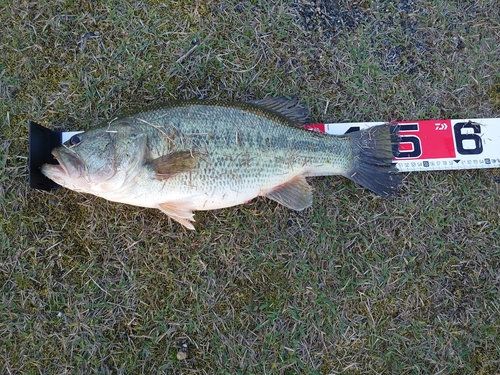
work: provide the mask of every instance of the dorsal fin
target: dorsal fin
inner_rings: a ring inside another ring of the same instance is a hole
[[[308,123],[309,113],[307,109],[299,104],[297,97],[293,97],[289,98],[285,97],[273,97],[269,98],[248,101],[247,102],[255,105],[277,113],[285,117],[290,121],[292,125],[296,126],[300,126]]]

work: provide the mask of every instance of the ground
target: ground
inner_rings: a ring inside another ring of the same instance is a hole
[[[387,201],[341,177],[309,179],[314,188],[314,206],[298,214],[261,197],[236,208],[196,213],[196,232],[187,231],[158,211],[123,205],[67,190],[45,192],[29,189],[27,182],[28,120],[34,120],[53,129],[86,130],[125,111],[169,99],[198,98],[242,100],[293,94],[310,108],[312,122],[379,121],[442,118],[499,117],[500,105],[500,5],[497,0],[437,1],[309,1],[305,0],[197,1],[107,1],[65,0],[33,2],[5,0],[0,6],[0,213],[0,374],[135,374],[500,374],[500,182],[498,169],[405,174],[399,197]],[[185,343],[188,349],[187,359],[177,359]]]

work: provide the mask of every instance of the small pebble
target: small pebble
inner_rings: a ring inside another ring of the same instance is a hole
[[[188,355],[188,348],[187,344],[183,344],[181,349],[178,352],[176,356],[179,361],[187,359]]]

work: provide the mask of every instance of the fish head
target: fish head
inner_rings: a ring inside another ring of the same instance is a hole
[[[59,164],[43,164],[42,169],[43,174],[60,185],[72,190],[100,195],[121,190],[131,184],[143,165],[147,148],[147,136],[137,128],[125,122],[118,122],[106,127],[92,130],[75,135],[66,143],[52,150],[52,154]]]

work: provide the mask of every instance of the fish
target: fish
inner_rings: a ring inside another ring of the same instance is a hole
[[[157,208],[188,229],[194,229],[194,211],[219,209],[247,203],[258,196],[266,197],[290,209],[300,211],[312,205],[314,192],[305,177],[336,175],[343,176],[387,199],[396,195],[402,180],[393,162],[393,153],[398,151],[399,137],[392,127],[385,124],[339,136],[330,135],[303,129],[308,120],[308,111],[299,103],[297,98],[275,97],[243,102],[230,102],[200,99],[171,101],[116,118],[88,131],[75,135],[67,142],[51,151],[58,164],[45,164],[40,168],[43,174],[63,187],[79,192],[88,193],[113,201],[142,207]]]

